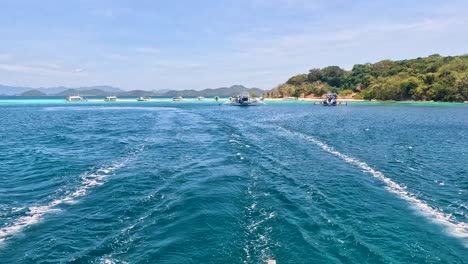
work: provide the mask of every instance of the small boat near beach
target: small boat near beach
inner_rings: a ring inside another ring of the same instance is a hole
[[[325,97],[321,104],[324,106],[332,106],[343,105],[347,105],[347,102],[343,103],[342,102],[338,102],[337,98],[338,98],[337,94],[335,93],[327,93],[325,96]]]
[[[199,101],[205,100],[205,97],[201,96],[198,96],[197,99]]]
[[[73,95],[69,96],[65,99],[68,101],[85,101],[87,100],[83,97],[78,95]]]
[[[109,102],[114,102],[118,100],[119,99],[115,96],[106,96],[104,99],[104,101]]]
[[[259,106],[264,105],[263,98],[260,98],[252,97],[246,92],[245,92],[241,94],[240,95],[229,98],[225,103],[226,105],[237,106]]]
[[[176,96],[178,97],[174,97],[173,100],[174,101],[182,101],[185,99],[181,96]]]

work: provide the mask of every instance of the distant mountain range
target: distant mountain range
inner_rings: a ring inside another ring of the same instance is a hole
[[[246,92],[253,93],[259,96],[267,92],[258,88],[248,88],[241,85],[234,85],[230,87],[224,87],[212,89],[206,89],[198,91],[196,90],[152,90],[154,91],[136,90],[127,91],[111,86],[98,86],[74,88],[61,87],[45,88],[36,88],[4,86],[0,84],[0,95],[15,96],[63,96],[65,97],[71,95],[94,96],[106,96],[110,95],[123,96],[161,96],[174,97],[176,96],[191,97],[201,96],[208,97],[218,96],[223,97],[233,96],[242,92]]]
[[[96,90],[103,91],[107,93],[111,93],[126,92],[122,90],[122,89],[110,86],[99,86],[83,87],[75,88],[63,87],[38,88],[24,87],[20,87],[0,85],[0,95],[6,95],[10,96],[15,95],[21,95],[27,92],[32,90],[41,92],[46,96],[60,96],[64,94],[69,95],[66,91],[70,91],[70,93],[80,93],[80,94],[84,92]]]

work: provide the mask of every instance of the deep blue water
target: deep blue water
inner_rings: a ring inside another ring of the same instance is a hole
[[[267,258],[276,259],[278,264],[297,263],[468,263],[468,106],[452,104],[351,104],[346,107],[323,107],[305,103],[270,103],[266,106],[246,108],[219,105],[215,102],[76,103],[47,103],[15,104],[13,100],[0,105],[0,263],[266,263]]]

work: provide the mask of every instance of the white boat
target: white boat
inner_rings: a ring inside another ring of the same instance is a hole
[[[182,101],[185,99],[181,96],[176,96],[178,97],[174,97],[173,100],[174,101]]]
[[[69,96],[65,99],[68,101],[83,101],[86,99],[81,96],[77,95],[72,95],[70,96]]]
[[[228,101],[225,102],[225,104],[235,106],[259,106],[264,105],[263,98],[260,98],[252,97],[247,93],[245,92],[241,94],[240,95],[229,98]]]
[[[137,101],[148,101],[152,98],[148,97],[139,97],[138,96]]]
[[[104,99],[104,101],[110,102],[114,102],[117,101],[118,98],[115,96],[106,96]]]
[[[343,105],[347,105],[347,102],[338,102],[338,95],[335,93],[327,93],[325,96],[325,97],[321,104],[324,106],[332,106]]]
[[[205,97],[201,96],[199,96],[198,95],[197,100],[202,101],[200,100],[205,100]]]

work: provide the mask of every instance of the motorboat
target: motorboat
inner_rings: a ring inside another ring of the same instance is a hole
[[[174,97],[173,100],[174,101],[182,101],[185,99],[181,96],[176,96],[178,97]]]
[[[338,102],[337,97],[338,97],[336,93],[327,93],[325,96],[325,97],[321,104],[324,106],[332,106],[343,105],[347,105],[347,102],[341,103],[343,102]]]
[[[325,98],[322,103],[322,105],[327,106],[336,106],[337,104],[337,94],[335,93],[327,93],[325,96]]]
[[[235,106],[257,106],[264,105],[263,98],[258,98],[250,96],[249,93],[245,92],[241,94],[240,95],[229,98],[225,103],[225,104]]]
[[[148,97],[139,97],[138,96],[137,101],[148,101],[152,98]]]
[[[73,95],[69,96],[65,99],[68,101],[83,101],[87,100],[83,97],[78,95]]]
[[[104,99],[104,101],[109,102],[113,102],[117,101],[118,98],[115,96],[106,96]]]

